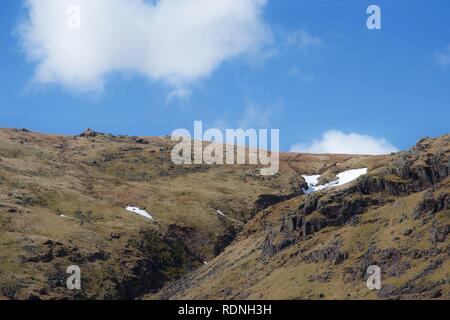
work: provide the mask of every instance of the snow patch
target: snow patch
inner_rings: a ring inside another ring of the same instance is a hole
[[[355,180],[361,176],[367,174],[368,170],[367,168],[364,168],[360,169],[355,169],[342,172],[337,175],[338,179],[338,185],[343,185]]]
[[[318,185],[319,181],[320,175],[310,175],[312,176],[303,175],[302,177],[304,178],[308,185],[308,189],[303,189],[303,191],[305,194],[309,194],[315,192],[325,189],[328,186],[324,185]]]
[[[225,217],[225,215],[222,211],[218,210],[216,210],[217,214],[221,215],[221,216]]]
[[[129,206],[126,209],[126,210],[142,216],[146,218],[154,220],[153,219],[153,218],[149,213],[144,210],[137,207],[133,207]]]
[[[337,180],[329,182],[325,184],[319,185],[319,181],[320,175],[313,175],[309,176],[305,175],[302,176],[305,180],[308,185],[308,189],[303,189],[304,194],[308,194],[322,190],[332,187],[340,186],[351,182],[355,180],[361,176],[367,174],[368,168],[363,168],[361,169],[354,169],[350,170],[337,174]]]

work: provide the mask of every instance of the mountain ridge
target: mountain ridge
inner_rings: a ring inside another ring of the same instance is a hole
[[[212,289],[215,280],[205,286],[211,287],[207,290],[196,276],[206,271],[217,276],[217,280],[226,274],[230,253],[235,264],[243,263],[239,257],[248,250],[257,255],[255,265],[262,269],[303,243],[302,237],[323,239],[326,244],[331,238],[323,235],[333,228],[348,228],[359,217],[371,216],[374,206],[387,205],[384,198],[386,194],[408,209],[414,202],[418,219],[434,209],[442,221],[434,222],[434,236],[441,251],[436,256],[445,257],[447,241],[448,215],[446,192],[448,191],[448,158],[449,134],[436,139],[422,139],[410,155],[407,152],[372,157],[363,155],[311,155],[311,154],[280,153],[280,171],[275,177],[263,177],[258,174],[258,166],[175,166],[170,160],[170,151],[174,144],[168,137],[127,137],[101,134],[89,129],[77,136],[47,135],[18,129],[0,129],[0,296],[6,299],[136,299],[136,298],[334,298],[319,285],[316,293],[315,282],[328,284],[324,273],[316,274],[317,281],[308,282],[306,278],[315,276],[302,272],[299,276],[308,285],[311,283],[311,294],[300,290],[276,295],[276,290],[256,290],[245,276],[236,278],[249,287],[240,293],[236,288],[228,288],[228,282],[218,292]],[[333,200],[315,193],[306,201],[301,189],[307,185],[302,175],[320,174],[323,182],[346,170],[367,167],[370,173],[356,182],[331,191]],[[341,260],[336,270],[330,270],[336,274],[342,263],[350,262],[349,253],[329,249],[348,245],[346,237],[329,244],[328,248],[301,253],[309,261],[321,260],[319,264],[330,259]],[[83,291],[70,291],[65,287],[67,265],[80,265],[82,271]],[[126,211],[127,206],[138,207],[149,212],[155,221],[150,221]],[[442,284],[433,289],[448,297],[448,284]],[[253,268],[253,260],[247,269],[262,279],[268,279]],[[433,269],[433,273],[447,266],[445,261]],[[381,294],[379,298],[390,298],[396,294]],[[418,199],[436,187],[426,199]],[[196,288],[202,288],[202,294],[196,294]],[[284,268],[275,268],[281,274]],[[335,296],[335,298],[346,298],[345,295]]]
[[[320,191],[310,195],[303,195],[265,210],[248,223],[246,228],[235,242],[209,264],[163,289],[156,297],[166,299],[348,299],[449,298],[449,244],[447,237],[450,230],[450,182],[448,178],[450,147],[450,134],[436,139],[422,139],[411,149],[394,156],[383,166],[362,177],[353,183],[333,190]],[[373,263],[381,266],[383,281],[388,282],[376,293],[365,288],[366,270]]]

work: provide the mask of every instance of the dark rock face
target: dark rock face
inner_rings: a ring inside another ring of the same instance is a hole
[[[92,262],[101,261],[105,261],[109,259],[110,257],[110,255],[102,251],[98,251],[98,252],[93,253],[87,256],[87,261]]]
[[[441,266],[443,262],[442,260],[435,260],[428,265],[424,270],[420,272],[414,277],[403,285],[399,287],[391,286],[384,286],[378,293],[378,297],[386,299],[395,299],[399,297],[406,297],[409,295],[415,295],[427,293],[430,298],[438,298],[439,296],[438,292],[442,291],[438,287],[444,284],[446,280],[442,281],[429,282],[423,283],[421,280],[430,274]]]
[[[332,203],[328,204],[321,201],[317,210],[329,219],[336,219],[338,224],[340,224],[339,221],[347,221],[348,218],[353,216],[364,212],[366,208],[372,205],[378,205],[382,201],[368,197],[349,198],[341,197],[337,197],[332,200]]]
[[[297,227],[300,231],[300,236],[307,236],[319,231],[328,226],[340,226],[345,224],[355,216],[364,212],[369,206],[382,204],[382,200],[363,196],[355,198],[356,197],[349,198],[344,196],[346,194],[339,194],[330,198],[326,196],[319,199],[316,206],[317,211],[321,213],[322,217],[315,218],[307,220],[305,218],[301,213],[306,211],[300,211],[300,216],[298,216],[296,221],[298,221]],[[314,206],[309,206],[309,208],[314,208]]]
[[[151,292],[158,288],[162,287],[165,282],[169,280],[167,276],[163,273],[161,271],[156,262],[148,259],[139,259],[135,261],[130,261],[127,265],[131,266],[129,274],[122,280],[118,280],[117,285],[120,299],[134,299],[146,293]]]
[[[301,224],[299,222],[299,216],[295,215],[286,215],[283,220],[280,228],[280,232],[282,232],[288,234],[294,231],[296,231]]]
[[[164,235],[152,230],[143,230],[133,238],[129,239],[129,243],[117,254],[105,252],[101,249],[89,251],[81,250],[73,245],[52,240],[47,240],[38,245],[28,244],[24,251],[30,254],[21,257],[22,261],[28,263],[34,263],[49,270],[46,287],[41,289],[54,293],[65,289],[66,273],[66,267],[71,264],[77,264],[83,271],[83,285],[87,288],[91,285],[96,285],[95,281],[102,281],[102,291],[95,291],[92,296],[84,296],[90,290],[70,293],[74,295],[79,294],[82,299],[135,299],[147,293],[154,292],[159,289],[168,281],[176,279],[201,265],[200,261],[193,254],[184,244],[182,239],[178,239],[180,231],[176,227],[170,228]],[[88,270],[97,268],[104,263],[106,272],[101,277],[91,275]],[[110,268],[108,264],[109,260],[114,265],[121,265],[121,271]],[[45,298],[45,293],[33,292],[36,297]]]
[[[349,221],[355,216],[364,212],[368,206],[381,204],[382,200],[365,196],[353,197],[348,197],[346,191],[332,196],[325,196],[321,197],[314,195],[308,196],[307,200],[301,204],[296,212],[292,213],[286,214],[282,220],[279,229],[278,240],[275,244],[274,235],[268,235],[265,242],[264,251],[263,256],[268,257],[299,241],[303,238],[311,235],[329,226],[341,226]],[[315,210],[322,214],[317,217],[309,217]]]
[[[439,225],[435,223],[435,224],[432,225],[431,230],[431,238],[430,240],[432,244],[436,244],[438,243],[445,242],[447,237],[450,232],[450,225]]]
[[[398,277],[402,275],[411,268],[411,263],[406,259],[428,259],[432,260],[429,265],[410,280],[400,287],[382,284],[382,288],[377,292],[378,298],[389,299],[395,299],[409,295],[421,294],[428,292],[432,295],[443,282],[422,282],[423,278],[429,275],[435,270],[442,266],[443,260],[433,258],[442,253],[441,249],[421,250],[416,249],[406,250],[407,251],[394,248],[384,249],[381,250],[371,246],[360,258],[358,263],[355,266],[345,269],[343,277],[344,282],[359,281],[367,279],[366,269],[371,265],[378,265],[381,269],[382,277]]]
[[[405,195],[414,192],[419,192],[433,186],[441,181],[448,176],[450,164],[449,156],[450,150],[444,148],[439,150],[434,155],[427,152],[430,145],[422,141],[410,150],[403,153],[396,161],[385,168],[385,173],[381,176],[364,176],[358,182],[357,189],[360,193],[367,194],[375,193],[384,191],[393,195]]]
[[[324,228],[330,225],[328,220],[324,218],[317,218],[304,222],[303,218],[300,221],[301,224],[300,229],[300,235],[304,237],[305,237],[319,231]]]
[[[32,252],[39,251],[45,251],[42,253],[36,254],[30,257],[22,257],[23,262],[46,263],[52,262],[54,259],[61,258],[66,258],[71,262],[83,264],[83,263],[101,261],[105,261],[109,259],[110,255],[102,251],[90,252],[81,252],[75,247],[61,243],[61,242],[51,240],[47,240],[41,245],[43,246],[32,250]]]
[[[437,290],[432,291],[430,295],[431,300],[432,299],[436,299],[442,297],[442,291],[441,289],[437,289]]]
[[[413,215],[414,218],[417,219],[426,214],[434,214],[441,211],[450,209],[450,194],[446,193],[441,194],[436,197],[433,194],[431,190],[427,190],[424,194],[422,199],[414,210]]]
[[[47,263],[51,262],[54,258],[53,254],[53,250],[49,250],[47,253],[38,255],[33,257],[22,259],[25,262],[30,262],[39,263],[37,262]]]
[[[380,289],[377,293],[377,295],[379,298],[386,299],[396,297],[396,287],[392,285],[385,285],[387,286],[382,286],[381,291]]]
[[[308,263],[325,261],[329,261],[336,265],[341,263],[348,258],[348,254],[345,252],[341,252],[340,247],[340,239],[334,239],[331,244],[327,247],[323,249],[314,251],[308,254],[303,256],[302,259]]]
[[[214,252],[215,250],[215,255],[219,255],[223,250],[233,242],[237,235],[238,231],[233,227],[232,227],[221,235],[217,241],[215,245]]]
[[[327,271],[325,272],[320,274],[309,276],[308,279],[309,282],[313,282],[317,281],[322,283],[330,281],[333,278],[335,274],[333,271]]]
[[[407,179],[420,180],[423,185],[431,185],[441,181],[444,177],[448,176],[449,164],[448,154],[450,150],[446,149],[445,147],[438,150],[434,153],[430,153],[431,143],[423,139],[416,144],[413,148],[403,153],[400,157],[394,164],[393,172],[403,179]],[[417,160],[422,160],[417,164]]]
[[[25,194],[18,192],[19,193],[15,193],[9,194],[9,196],[15,199],[15,204],[25,206],[43,205],[47,204],[41,199],[31,194]]]
[[[393,200],[386,196],[404,196],[414,192],[420,192],[429,188],[413,214],[417,218],[426,213],[431,214],[444,210],[450,209],[450,198],[448,193],[434,196],[431,190],[438,183],[448,176],[450,150],[443,148],[434,153],[429,153],[429,140],[423,140],[410,150],[402,153],[396,160],[382,168],[377,175],[366,175],[358,179],[354,185],[340,191],[327,193],[320,192],[308,195],[295,212],[286,213],[279,226],[274,228],[279,233],[273,234],[268,234],[264,243],[262,256],[269,257],[289,246],[327,227],[334,226],[341,226],[347,223],[357,223],[357,216],[363,214],[368,208],[382,205]],[[268,195],[260,198],[258,203],[261,209],[286,199],[281,197]],[[448,233],[447,227],[439,226],[432,231],[434,235],[432,241],[444,241]],[[411,236],[414,230],[405,230],[404,236]]]
[[[167,281],[177,279],[183,275],[187,271],[191,271],[202,264],[178,237],[178,233],[177,226],[172,226],[164,236],[152,230],[144,230],[136,238],[131,240],[129,244],[132,249],[123,255],[123,264],[129,267],[130,271],[126,277],[122,280],[118,279],[117,284],[122,299],[134,299],[147,293],[154,292],[162,287]]]
[[[389,194],[396,196],[406,195],[415,192],[419,192],[424,188],[420,186],[418,181],[413,182],[403,181],[399,181],[391,180],[381,177],[365,176],[361,177],[357,184],[356,188],[359,193],[367,195],[380,192],[386,192]]]
[[[316,210],[318,205],[318,197],[314,195],[312,195],[308,196],[308,199],[299,206],[299,210],[302,215],[306,216],[310,214]]]
[[[274,236],[272,230],[270,229],[267,234],[262,246],[261,260],[265,260],[273,256],[277,251],[277,249],[275,245],[274,244]]]
[[[131,139],[137,144],[142,144],[146,145],[150,143],[149,142],[143,138],[136,137]]]
[[[294,197],[296,195],[289,195],[291,196],[286,195],[282,196],[278,195],[272,195],[268,194],[270,195],[260,195],[255,204],[255,212],[258,212],[263,210],[271,206],[286,200],[288,200]]]

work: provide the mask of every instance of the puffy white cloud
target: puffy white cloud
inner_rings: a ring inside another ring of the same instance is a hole
[[[362,135],[355,133],[346,134],[339,131],[331,130],[331,131],[324,132],[320,140],[314,140],[310,143],[304,143],[293,145],[291,148],[291,152],[307,153],[321,154],[325,153],[338,154],[364,154],[369,155],[388,154],[392,152],[398,152],[397,148],[385,140],[366,135]]]
[[[138,0],[26,0],[27,15],[18,27],[19,36],[28,58],[37,64],[34,80],[43,84],[55,83],[81,91],[101,90],[108,75],[114,72],[127,72],[141,74],[152,80],[166,82],[174,88],[186,87],[193,82],[212,73],[225,60],[244,54],[256,53],[271,41],[271,31],[262,18],[262,12],[267,0],[162,0],[156,1]]]

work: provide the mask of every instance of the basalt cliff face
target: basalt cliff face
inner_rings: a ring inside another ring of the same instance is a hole
[[[279,174],[268,177],[260,176],[258,166],[174,165],[170,157],[173,144],[168,137],[132,137],[101,134],[89,129],[78,136],[45,135],[24,130],[2,129],[0,136],[0,299],[190,299],[276,299],[449,298],[449,276],[450,184],[449,177],[450,136],[423,139],[409,151],[383,156],[281,154]],[[303,175],[321,174],[320,181],[330,181],[340,171],[367,167],[367,174],[348,184],[305,195],[302,190],[307,187]],[[379,265],[382,275],[382,290],[367,290],[365,279],[369,265]],[[82,290],[67,290],[67,266],[80,266]],[[138,207],[150,213],[153,220],[126,211],[127,206]]]

